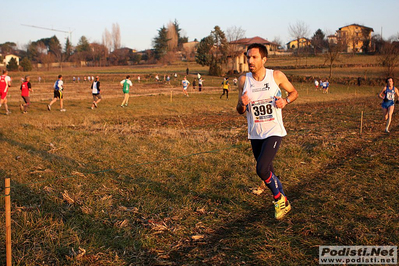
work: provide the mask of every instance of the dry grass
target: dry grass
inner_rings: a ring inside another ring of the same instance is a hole
[[[268,64],[276,67],[281,66],[309,66],[316,65],[318,66],[326,64],[326,57],[320,54],[317,56],[307,56],[303,55],[299,56],[272,56],[269,61]],[[361,65],[370,64],[379,64],[379,57],[376,55],[364,55],[360,54],[356,55],[348,54],[340,54],[339,58],[334,62],[336,65],[349,64],[357,64]]]
[[[398,153],[398,116],[394,116],[392,134],[384,135],[378,99],[374,96],[381,88],[363,87],[331,86],[331,94],[326,95],[314,90],[312,85],[296,84],[300,94],[299,100],[284,111],[288,133],[275,161],[275,165],[293,205],[293,212],[283,221],[275,222],[269,191],[257,197],[249,189],[258,185],[251,148],[246,138],[246,119],[235,112],[236,92],[232,92],[229,101],[219,99],[219,91],[206,91],[202,94],[193,92],[188,99],[176,91],[171,103],[169,91],[148,96],[138,89],[139,97],[132,97],[128,108],[117,107],[122,99],[115,88],[95,110],[89,110],[91,95],[65,99],[66,112],[46,111],[47,101],[34,101],[29,114],[23,115],[16,111],[1,118],[0,138],[2,149],[1,174],[12,178],[13,258],[15,265],[302,265],[314,265],[318,263],[318,245],[396,245],[398,241],[398,211],[396,207],[399,202],[397,194],[399,165],[395,157]],[[359,135],[360,111],[364,111],[364,134]],[[5,247],[0,245],[0,263],[5,261]],[[17,101],[11,101],[11,108],[17,111]],[[0,230],[4,244],[4,225]]]

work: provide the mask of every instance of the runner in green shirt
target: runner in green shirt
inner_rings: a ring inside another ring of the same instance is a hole
[[[127,75],[125,79],[120,82],[120,85],[123,87],[124,99],[121,105],[121,107],[126,107],[128,106],[129,94],[129,89],[132,85],[132,83],[130,79],[130,75]]]

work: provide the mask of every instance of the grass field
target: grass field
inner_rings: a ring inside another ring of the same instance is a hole
[[[294,84],[300,93],[299,99],[283,111],[288,136],[284,138],[274,164],[293,207],[292,211],[283,221],[276,221],[269,191],[259,195],[252,194],[250,189],[261,184],[255,172],[255,162],[247,136],[246,119],[235,112],[237,91],[233,89],[229,100],[219,100],[220,89],[206,87],[203,93],[191,92],[190,97],[183,97],[178,87],[147,83],[135,85],[127,108],[118,107],[122,99],[118,83],[120,70],[117,78],[104,78],[104,99],[94,111],[90,109],[91,97],[86,85],[70,84],[65,99],[66,113],[58,112],[56,103],[50,113],[45,108],[51,96],[52,80],[36,87],[32,108],[24,115],[18,112],[17,90],[13,88],[10,104],[12,115],[0,117],[1,177],[11,177],[13,261],[16,265],[318,265],[318,246],[323,245],[397,245],[399,241],[398,187],[399,117],[395,113],[390,135],[385,134],[379,99],[375,96],[381,87],[354,87],[333,84],[329,95],[314,90],[312,84]],[[4,212],[0,213],[0,241],[5,242]],[[5,264],[5,246],[0,244],[0,264]],[[361,111],[364,115],[363,133],[359,135]],[[0,185],[4,195],[4,180]]]

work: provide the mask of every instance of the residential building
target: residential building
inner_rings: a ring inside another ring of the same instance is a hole
[[[353,52],[351,53],[365,52],[371,49],[371,33],[375,31],[372,28],[357,24],[351,24],[340,28],[336,31],[335,35],[335,42],[340,44],[344,47],[341,49],[345,52]],[[334,40],[333,38],[329,36],[329,40]]]
[[[20,57],[16,55],[12,54],[8,54],[3,56],[3,61],[1,65],[0,63],[0,65],[7,66],[9,62],[12,58],[15,58],[18,65],[19,65],[19,63]],[[1,57],[1,53],[0,55]]]
[[[297,50],[299,48],[304,48],[311,47],[311,40],[304,37],[297,39],[291,41],[286,44],[288,50]]]

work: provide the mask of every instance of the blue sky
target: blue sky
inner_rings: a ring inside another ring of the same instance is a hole
[[[365,25],[374,29],[374,33],[381,34],[381,29],[384,38],[398,35],[399,29],[398,15],[399,5],[399,0],[383,0],[379,1],[365,0],[337,0],[333,1],[295,0],[276,1],[266,0],[241,1],[233,0],[206,0],[198,1],[156,0],[131,1],[117,0],[111,1],[73,0],[65,1],[54,0],[50,1],[14,0],[1,3],[0,30],[0,44],[9,41],[16,42],[21,48],[29,42],[56,35],[63,45],[68,34],[64,33],[23,26],[21,24],[31,25],[67,31],[72,31],[72,42],[75,46],[81,36],[85,36],[91,41],[101,42],[103,33],[106,27],[111,32],[113,23],[118,23],[120,27],[122,46],[133,48],[140,50],[152,47],[152,40],[157,34],[158,29],[176,19],[189,41],[206,37],[217,24],[224,31],[233,26],[240,27],[246,32],[246,37],[260,36],[271,41],[277,36],[284,44],[292,39],[289,34],[288,26],[302,20],[310,29],[310,37],[320,27],[325,33],[332,34],[340,27],[354,23]]]

